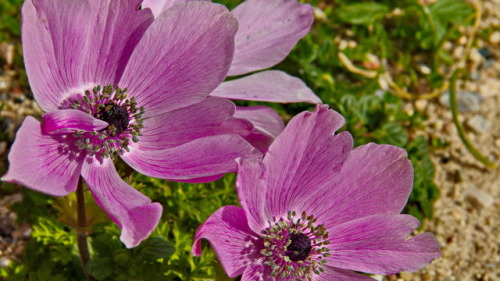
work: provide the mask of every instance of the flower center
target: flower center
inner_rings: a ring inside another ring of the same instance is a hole
[[[85,112],[101,120],[105,121],[109,124],[105,129],[91,132],[83,131],[77,131],[72,136],[77,139],[74,142],[79,150],[86,150],[92,155],[99,155],[102,159],[112,155],[116,152],[122,154],[130,149],[128,147],[131,139],[134,143],[139,141],[138,137],[142,135],[140,132],[143,127],[142,122],[142,116],[144,113],[144,107],[137,107],[134,97],[127,98],[127,89],[122,89],[109,85],[104,87],[98,86],[94,87],[92,91],[86,90],[83,96],[75,98],[71,101],[71,107]]]
[[[264,264],[270,267],[272,277],[291,278],[295,280],[312,280],[314,274],[319,275],[323,270],[323,266],[326,262],[325,258],[329,256],[329,249],[324,247],[330,243],[328,240],[328,233],[323,225],[316,225],[316,219],[312,216],[307,216],[304,211],[300,217],[296,217],[296,212],[289,211],[286,219],[282,218],[269,223],[271,226],[262,231],[261,237],[264,247],[260,252],[265,258]]]
[[[311,242],[308,236],[302,233],[297,233],[299,234],[292,234],[289,236],[290,242],[290,244],[287,248],[286,255],[289,257],[291,261],[297,261],[301,260],[302,261],[306,259],[311,251],[312,247]]]
[[[93,117],[103,120],[110,124],[106,129],[110,131],[112,136],[116,136],[116,135],[121,133],[127,129],[129,124],[129,115],[127,109],[121,106],[114,104],[105,104],[103,107],[99,108],[99,112]]]

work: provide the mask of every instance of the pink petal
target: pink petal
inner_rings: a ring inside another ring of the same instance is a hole
[[[250,230],[247,224],[244,211],[236,206],[224,206],[212,214],[196,231],[195,240],[192,251],[192,255],[200,256],[202,252],[201,245],[201,239],[207,239],[216,253],[218,258],[230,278],[235,277],[242,274],[246,267],[250,265],[254,260],[261,256],[259,252],[262,246],[262,243],[257,235]]]
[[[332,225],[373,214],[389,213],[398,214],[403,210],[412,188],[413,180],[413,171],[411,163],[407,157],[406,151],[398,147],[387,145],[378,145],[371,143],[354,149],[342,168],[342,172],[325,185],[321,194],[313,195],[308,199],[310,206],[306,209],[313,210],[317,217],[324,216],[324,224]]]
[[[197,139],[188,143],[173,148],[162,150],[143,150],[133,145],[130,146],[130,152],[121,156],[123,160],[136,170],[148,176],[166,179],[187,181],[185,180],[208,177],[236,171],[236,164],[235,159],[239,157],[250,158],[260,158],[262,154],[240,137],[236,135],[218,135]]]
[[[106,128],[108,125],[108,123],[102,120],[94,118],[93,116],[83,112],[79,110],[69,109],[64,110],[59,110],[47,113],[43,115],[42,130],[43,134],[62,134],[74,132],[78,130],[90,132],[93,131],[97,131]]]
[[[302,4],[294,0],[246,0],[232,11],[239,24],[239,29],[236,35],[236,41],[234,58],[228,75],[239,75],[273,66],[280,62],[284,59],[299,40],[308,33],[314,19],[313,13],[313,9],[310,5]]]
[[[172,148],[196,139],[208,136],[221,134],[221,125],[227,120],[231,118],[235,110],[235,106],[231,101],[220,98],[210,97],[196,104],[175,110],[144,120],[144,127],[141,131],[143,135],[139,137],[139,142],[135,145],[142,150],[149,150],[153,151]],[[226,134],[231,133],[228,129]]]
[[[142,4],[142,8],[150,8],[153,13],[155,18],[156,18],[163,12],[175,5],[191,1],[212,1],[210,0],[144,0]]]
[[[404,271],[414,272],[428,265],[435,259],[441,256],[439,243],[434,236],[429,233],[424,233],[408,239],[409,235],[418,227],[419,223],[417,219],[408,215],[381,214],[369,216],[346,222],[328,229],[330,243],[329,247],[331,255],[328,259],[328,265],[346,269],[376,274],[388,275]]]
[[[270,145],[274,141],[274,137],[271,136],[261,131],[255,127],[253,123],[248,120],[240,118],[231,118],[222,125],[220,129],[220,134],[224,134],[233,133],[238,135],[242,137],[254,147],[263,153],[266,153]]]
[[[286,215],[288,211],[294,211],[301,212],[310,202],[309,197],[313,188],[321,187],[326,182],[337,176],[352,149],[353,141],[351,136],[347,131],[334,136],[335,131],[343,125],[344,120],[341,115],[325,106],[317,106],[314,112],[304,112],[294,117],[289,123],[285,129],[276,139],[271,146],[264,159],[264,163],[267,169],[267,177],[268,191],[264,192],[268,203],[266,215],[270,218]],[[322,196],[322,191],[313,193]]]
[[[245,212],[248,222],[249,227],[256,233],[259,233],[267,227],[267,218],[272,216],[266,213],[265,207],[267,203],[267,199],[268,189],[266,177],[266,168],[260,160],[256,159],[238,159],[238,171],[236,183],[236,188],[240,204]]]
[[[321,100],[306,86],[303,81],[298,78],[289,75],[281,71],[272,70],[261,72],[237,79],[222,83],[214,91],[211,95],[236,100],[248,100],[285,103],[300,102],[304,102],[316,104],[321,103]]]
[[[79,178],[83,160],[82,155],[79,155],[68,149],[68,145],[63,137],[43,135],[40,123],[29,115],[24,121],[17,133],[15,141],[11,148],[9,159],[10,166],[7,174],[2,177],[2,181],[11,182],[16,183],[41,192],[57,196],[64,196],[76,190]]]
[[[313,281],[373,281],[377,280],[370,277],[355,273],[350,271],[337,268],[329,267],[328,262],[324,268],[325,271],[318,275],[314,275]]]
[[[138,9],[142,0],[90,0],[92,12],[91,17],[91,29],[87,41],[89,47],[87,52],[86,67],[84,73],[84,81],[89,84],[105,86],[112,83],[116,86],[135,47],[147,29],[153,21],[153,16],[150,11]]]
[[[271,275],[271,271],[269,266],[264,266],[261,264],[265,261],[261,260],[260,261],[256,261],[255,263],[248,266],[245,270],[242,276],[241,281],[288,281],[288,279],[276,278]]]
[[[64,94],[72,89],[81,86],[84,70],[84,64],[87,47],[87,35],[92,27],[91,20],[92,20],[90,7],[87,1],[78,1],[56,0],[47,1],[43,0],[27,0],[22,9],[22,36],[24,60],[31,88],[38,103],[44,111],[51,111],[56,110],[62,99]]]
[[[224,6],[207,2],[193,2],[176,5],[160,15],[148,29],[135,49],[120,81],[120,87],[129,89],[129,95],[134,96],[139,106],[145,107],[145,117],[150,117],[200,102],[224,80],[230,65],[234,50],[234,35],[237,29],[237,22],[231,15]]]
[[[256,129],[275,138],[283,131],[285,127],[283,121],[276,111],[268,107],[262,106],[252,106],[248,107],[236,107],[236,111],[233,117],[245,119],[249,121],[254,125]]]
[[[162,206],[158,203],[151,203],[150,199],[123,181],[118,174],[111,159],[107,158],[101,162],[95,160],[85,161],[82,171],[82,176],[87,184],[96,201],[100,206],[122,230],[120,240],[129,248],[135,247],[143,240],[156,228],[162,213]]]

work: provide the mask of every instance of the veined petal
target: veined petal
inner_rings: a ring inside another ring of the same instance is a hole
[[[304,102],[318,104],[322,102],[305,84],[301,79],[289,75],[282,71],[271,70],[261,72],[237,79],[221,83],[214,91],[211,95],[236,100],[248,100],[270,102],[288,103],[297,102]]]
[[[270,67],[280,62],[284,59],[299,40],[308,33],[314,19],[312,6],[305,4],[301,4],[297,1],[293,0],[247,0],[231,11],[239,23],[239,29],[236,35],[236,41],[234,57],[231,67],[229,71],[229,75],[239,75]]]
[[[222,134],[220,126],[234,114],[235,110],[235,106],[231,101],[221,98],[209,97],[201,102],[190,106],[185,107],[152,117],[144,120],[144,127],[141,131],[144,136],[139,136],[139,142],[135,145],[142,150],[149,150],[154,151],[171,148],[178,146],[196,139],[208,136]],[[228,135],[229,129],[226,133]]]
[[[428,265],[435,259],[441,256],[439,243],[434,236],[429,233],[424,233],[408,239],[410,233],[418,227],[419,221],[413,216],[397,214],[382,214],[368,216],[328,228],[330,243],[329,247],[331,256],[327,258],[328,264],[336,267],[370,273],[388,275],[404,271],[414,272]]]
[[[116,86],[135,47],[149,26],[153,21],[153,16],[151,12],[147,10],[138,10],[142,0],[89,0],[91,5],[92,13],[88,15],[91,19],[91,29],[87,41],[89,45],[85,62],[86,66],[84,73],[84,82],[96,85],[106,86],[112,83]]]
[[[242,137],[254,147],[260,151],[265,154],[267,151],[274,138],[268,134],[263,132],[257,128],[255,126],[252,122],[246,119],[240,118],[231,118],[226,121],[220,128],[220,134],[236,134]]]
[[[266,214],[266,209],[265,209],[267,197],[267,182],[265,177],[266,173],[266,169],[261,160],[255,159],[237,159],[238,167],[238,171],[236,183],[236,188],[240,204],[245,212],[248,222],[249,227],[256,233],[261,233],[261,231],[267,227],[266,223],[266,219],[273,216],[270,214]]]
[[[142,8],[148,8],[152,11],[155,18],[157,17],[163,12],[175,5],[191,1],[212,1],[210,0],[144,0],[142,4]]]
[[[325,106],[317,106],[314,112],[304,112],[294,117],[288,124],[284,131],[278,136],[270,147],[263,161],[267,169],[266,173],[268,185],[267,192],[261,192],[268,202],[266,215],[271,215],[270,220],[274,216],[278,218],[286,215],[288,211],[308,211],[304,207],[311,203],[307,199],[311,194],[312,189],[322,186],[338,174],[352,149],[353,143],[351,135],[346,131],[334,136],[334,132],[344,124],[344,120],[341,115]],[[318,191],[314,194],[323,194]]]
[[[108,125],[108,123],[102,120],[93,117],[93,116],[79,110],[69,109],[63,110],[58,110],[44,114],[43,116],[42,129],[43,134],[62,134],[74,132],[78,130],[90,132],[93,131],[97,131],[106,128]]]
[[[51,1],[39,0],[27,0],[24,4],[22,10],[22,36],[24,59],[27,75],[36,100],[42,109],[47,112],[56,110],[64,96],[69,90],[81,86],[83,80],[84,64],[87,47],[87,36],[91,28],[91,11],[88,2],[84,0],[69,1],[65,0],[55,0]]]
[[[16,183],[41,192],[57,196],[64,196],[77,189],[77,185],[82,165],[83,155],[79,155],[71,150],[63,137],[43,135],[40,123],[29,115],[24,121],[17,133],[15,141],[11,148],[9,155],[9,160],[10,166],[7,174],[2,177],[3,181]]]
[[[328,262],[324,268],[324,272],[318,275],[314,275],[313,281],[374,281],[377,279],[370,278],[370,277],[355,273],[351,271],[341,269],[328,266]]]
[[[244,211],[236,206],[224,206],[212,214],[196,231],[195,240],[192,251],[192,255],[200,256],[202,252],[201,245],[201,239],[207,239],[216,253],[218,258],[225,270],[228,276],[232,278],[242,274],[246,267],[250,265],[260,255],[258,245],[262,243],[257,235],[248,227]]]
[[[276,278],[271,275],[271,271],[268,266],[263,266],[262,264],[266,261],[261,260],[255,261],[255,263],[254,264],[250,264],[245,270],[242,276],[241,281],[289,281],[286,279]]]
[[[252,106],[248,107],[236,107],[236,112],[234,113],[234,117],[244,119],[250,121],[254,125],[256,129],[274,138],[275,138],[283,131],[285,127],[283,121],[277,112],[272,109],[268,107],[262,106]]]
[[[86,160],[83,166],[82,175],[89,188],[98,204],[122,230],[120,240],[129,248],[135,247],[143,240],[156,228],[162,213],[162,206],[158,203],[151,203],[150,199],[123,181],[117,173],[111,158],[106,158],[101,162],[94,160]]]
[[[205,98],[224,80],[230,65],[234,50],[234,35],[237,30],[237,22],[231,15],[224,6],[207,2],[194,1],[173,6],[158,17],[148,29],[134,50],[119,84],[120,87],[129,89],[129,95],[135,97],[138,105],[145,108],[145,118],[153,116],[197,103]]]
[[[399,214],[406,204],[412,188],[413,180],[413,168],[405,150],[391,145],[379,145],[371,143],[354,149],[344,164],[341,172],[322,188],[321,194],[311,195],[307,200],[312,203],[306,209],[314,210],[315,216],[320,217],[324,216],[323,223],[332,226],[343,222],[373,214],[379,214],[386,213]]]
[[[158,151],[150,150],[142,150],[133,144],[129,145],[130,151],[121,156],[123,160],[136,170],[148,176],[159,178],[185,181],[190,179],[203,178],[236,171],[236,163],[234,160],[239,157],[248,158],[260,158],[262,154],[239,136],[234,135],[224,135],[212,136],[201,138],[195,140],[173,148]]]

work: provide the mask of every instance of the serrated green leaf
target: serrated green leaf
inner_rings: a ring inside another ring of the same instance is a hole
[[[113,270],[114,266],[112,259],[108,257],[95,257],[89,261],[86,267],[86,270],[88,274],[100,280],[104,279],[111,276],[113,274]]]
[[[140,244],[135,250],[140,258],[144,260],[150,261],[154,261],[160,259],[168,260],[172,255],[175,251],[175,247],[169,242],[160,236],[152,236],[147,239]]]
[[[363,3],[356,3],[341,7],[338,13],[341,20],[347,23],[354,24],[372,24],[377,20],[384,17],[385,14],[389,12],[389,7],[381,3],[369,2]]]

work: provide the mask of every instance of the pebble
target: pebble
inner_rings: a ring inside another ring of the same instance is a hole
[[[6,153],[7,147],[7,142],[5,141],[1,141],[0,144],[0,155],[4,155]]]
[[[465,196],[466,200],[470,202],[473,206],[481,208],[487,208],[493,205],[494,203],[494,198],[490,194],[486,192],[471,186],[465,190]]]
[[[458,110],[460,113],[473,112],[480,110],[480,105],[483,100],[480,94],[476,92],[462,91],[458,91],[457,96]],[[443,106],[450,107],[450,95],[448,90],[440,96],[439,101]]]
[[[480,115],[474,115],[474,116],[467,120],[467,126],[471,128],[473,130],[478,133],[486,133],[490,131],[492,127],[492,123],[491,122]]]
[[[500,43],[500,31],[496,31],[492,33],[489,38],[489,42],[493,44],[497,44]]]
[[[5,257],[1,257],[0,260],[0,267],[7,267],[11,264],[11,260]]]

